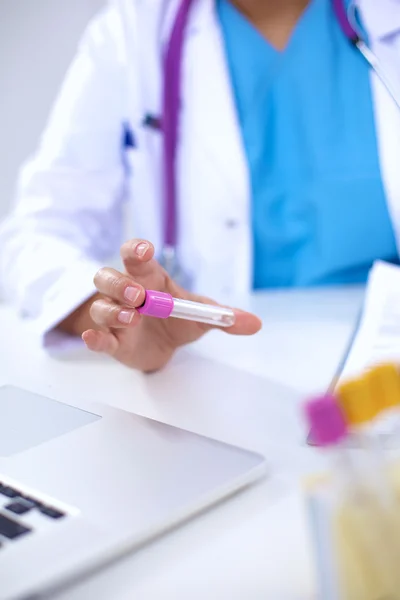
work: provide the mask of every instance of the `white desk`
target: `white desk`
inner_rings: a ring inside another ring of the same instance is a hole
[[[297,485],[299,475],[320,465],[319,456],[304,445],[297,400],[307,394],[324,390],[334,374],[352,331],[362,300],[362,289],[344,289],[258,295],[244,302],[264,319],[264,331],[252,338],[236,338],[217,332],[208,336],[189,351],[181,352],[164,372],[148,377],[129,370],[107,359],[79,350],[68,356],[51,357],[34,344],[8,309],[0,308],[0,383],[12,383],[63,400],[72,394],[91,398],[198,432],[263,452],[271,461],[271,477],[266,480],[161,539],[60,596],[60,600],[159,600],[306,600],[314,596],[314,574],[302,504]],[[230,364],[261,378],[250,378],[254,393],[232,395],[232,386],[243,385],[243,375],[225,372]],[[282,399],[278,404],[272,396],[263,394],[263,378],[272,379],[279,386],[291,387],[299,393],[282,391]],[[219,362],[210,363],[210,357]]]

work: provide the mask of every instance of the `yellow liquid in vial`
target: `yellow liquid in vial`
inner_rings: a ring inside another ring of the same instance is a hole
[[[339,571],[341,594],[341,600],[400,600],[400,470],[398,466],[390,475],[395,493],[395,501],[385,505],[371,494],[365,494],[361,489],[359,494],[338,508],[333,521],[333,532]]]

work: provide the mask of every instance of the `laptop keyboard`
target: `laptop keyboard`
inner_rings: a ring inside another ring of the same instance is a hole
[[[58,521],[65,517],[66,513],[31,496],[27,496],[21,491],[15,488],[0,482],[0,551],[11,542],[22,538],[39,529],[45,528],[46,523]]]

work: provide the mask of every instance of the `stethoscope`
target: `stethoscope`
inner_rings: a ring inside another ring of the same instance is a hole
[[[196,0],[182,0],[178,9],[164,57],[163,114],[162,122],[163,136],[164,213],[164,239],[159,261],[173,278],[184,287],[190,288],[190,282],[189,278],[182,268],[177,252],[177,182],[175,166],[178,143],[178,133],[181,85],[181,71],[183,55],[183,45],[185,32],[189,19],[190,9]],[[380,62],[364,41],[357,31],[356,18],[353,5],[347,10],[344,0],[332,0],[334,12],[342,30],[347,39],[357,48],[378,76],[400,110],[400,95],[382,69]]]

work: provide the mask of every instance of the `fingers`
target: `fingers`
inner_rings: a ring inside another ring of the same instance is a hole
[[[111,332],[106,332],[98,331],[91,329],[86,331],[82,334],[82,338],[88,349],[95,352],[104,353],[114,356],[117,351],[119,343],[115,335]]]
[[[154,256],[154,246],[146,240],[135,239],[127,242],[122,245],[120,253],[126,269],[128,273],[135,275],[138,271],[143,275],[151,271],[154,265],[151,262]]]
[[[223,330],[228,333],[238,335],[253,335],[259,331],[262,327],[262,323],[260,319],[255,315],[238,309],[233,309],[235,314],[235,324],[231,327]]]
[[[94,282],[97,289],[100,293],[118,303],[134,307],[141,306],[145,299],[145,291],[143,287],[128,276],[122,274],[116,270],[111,268],[101,268],[96,274],[94,278]]]
[[[121,306],[109,299],[103,298],[94,301],[90,308],[90,316],[94,323],[102,328],[113,328],[134,327],[140,320],[141,316],[135,309],[127,306]]]

